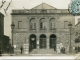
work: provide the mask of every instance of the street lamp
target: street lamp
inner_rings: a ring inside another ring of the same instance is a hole
[[[15,26],[14,22],[13,21],[11,25],[12,33],[12,43],[11,52],[14,53],[14,49],[13,42],[13,30]]]
[[[72,26],[71,21],[68,25],[70,30],[70,42],[69,49],[69,53],[73,52],[71,50],[71,30]]]

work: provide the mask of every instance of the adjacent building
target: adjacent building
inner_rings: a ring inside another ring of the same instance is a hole
[[[80,19],[79,17],[78,22],[75,26],[75,33],[76,31],[75,38],[76,36],[75,40],[76,46],[80,46]]]
[[[75,39],[75,17],[70,14],[68,10],[69,9],[58,9],[49,5],[45,3],[43,3],[31,9],[23,9],[19,10],[15,9],[17,10],[12,10],[11,17],[12,15],[12,23],[16,24],[15,25],[15,26],[13,30],[13,38],[14,52],[18,51],[19,52],[20,52],[20,48],[22,45],[24,49],[24,53],[31,54],[29,53],[33,54],[31,53],[35,54],[36,52],[36,54],[45,53],[43,54],[51,53],[53,54],[57,52],[57,48],[58,49],[62,47],[65,47],[66,51],[67,54],[69,52],[70,38],[71,35],[71,46],[74,47],[75,47],[75,41],[74,43]],[[71,33],[70,35],[70,30],[68,26],[68,25],[71,21],[72,26],[71,29]]]
[[[3,47],[4,49],[3,45],[4,33],[4,16],[0,11],[0,50],[1,48],[3,52]]]
[[[77,35],[79,35],[80,33],[80,19],[78,19],[78,22],[75,26],[75,30]]]

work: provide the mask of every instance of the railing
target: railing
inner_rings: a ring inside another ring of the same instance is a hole
[[[68,9],[47,9],[43,11],[43,9],[33,9],[29,10],[12,10],[12,13],[69,13]]]
[[[14,32],[26,32],[28,30],[26,29],[14,29]]]
[[[36,30],[36,28],[30,28],[30,30]]]
[[[40,28],[40,30],[48,30],[45,28]]]
[[[56,30],[56,28],[52,28],[49,30]]]

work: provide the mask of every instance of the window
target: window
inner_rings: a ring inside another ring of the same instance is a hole
[[[32,18],[30,22],[30,29],[36,29],[36,22],[34,18]]]
[[[46,28],[46,22],[44,18],[40,20],[40,28],[41,30],[45,30]]]
[[[50,21],[50,25],[51,29],[54,29],[55,27],[55,19],[53,17]]]
[[[55,27],[55,22],[51,22],[51,29],[54,29]]]
[[[64,28],[68,28],[68,21],[64,21]]]
[[[22,23],[22,21],[18,21],[18,29],[19,29],[23,28]]]
[[[36,27],[36,23],[35,22],[31,22],[31,29],[35,29]]]

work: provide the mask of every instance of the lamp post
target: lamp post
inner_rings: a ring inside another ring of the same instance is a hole
[[[14,49],[13,42],[13,30],[15,26],[13,21],[11,25],[12,33],[12,40],[11,49],[11,53],[14,53]]]
[[[69,49],[69,53],[73,52],[70,50],[72,49],[71,46],[72,48],[71,43],[71,30],[72,26],[71,21],[68,25],[70,30],[70,42]]]

